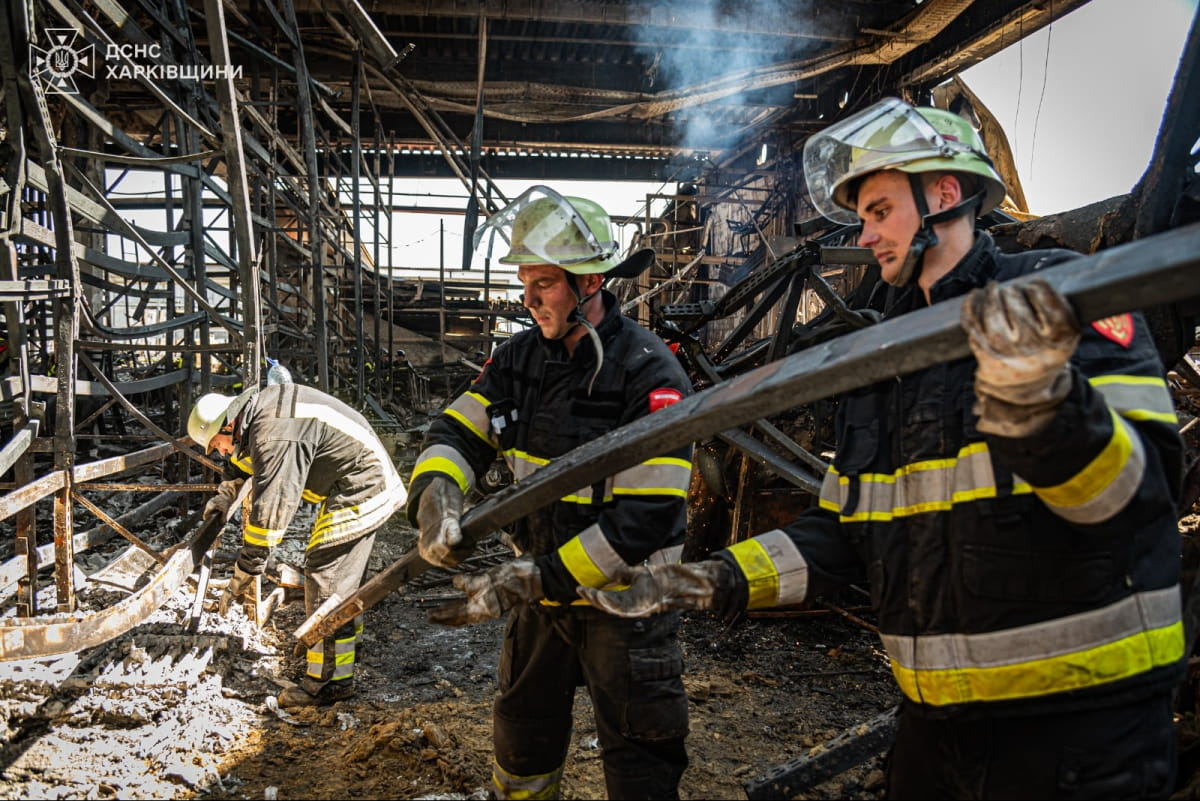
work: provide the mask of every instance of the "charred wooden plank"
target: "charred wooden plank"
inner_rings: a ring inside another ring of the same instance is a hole
[[[894,740],[898,724],[898,707],[894,707],[868,721],[843,732],[824,744],[816,746],[807,754],[788,761],[744,783],[743,788],[749,800],[766,799],[793,798],[886,750]]]

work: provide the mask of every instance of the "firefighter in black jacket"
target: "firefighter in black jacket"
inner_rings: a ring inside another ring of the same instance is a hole
[[[667,612],[639,622],[610,616],[585,605],[576,594],[577,585],[606,586],[630,564],[678,561],[685,530],[686,495],[691,471],[691,446],[646,461],[566,496],[521,520],[513,537],[519,558],[488,572],[455,578],[467,598],[432,612],[433,621],[457,626],[497,617],[511,609],[499,665],[500,692],[493,711],[493,793],[500,798],[557,798],[572,727],[572,706],[577,686],[587,686],[593,703],[610,798],[674,798],[686,763],[687,703],[681,680],[682,656],[677,642],[678,612]],[[608,276],[633,277],[650,265],[654,255],[646,249],[621,262],[607,214],[595,203],[536,186],[490,219],[481,233],[501,231],[511,247],[501,262],[517,265],[525,303],[537,325],[499,346],[477,380],[431,426],[412,474],[409,517],[420,528],[419,553],[432,564],[453,565],[464,556],[459,521],[465,495],[500,453],[518,482],[575,447],[682,398],[691,388],[685,373],[663,342],[622,314],[614,296],[600,287]]]
[[[954,114],[889,98],[829,128],[806,143],[805,166],[811,199],[820,211],[838,222],[862,222],[861,245],[873,249],[891,293],[886,317],[957,297],[974,356],[895,378],[842,397],[837,418],[838,452],[824,479],[818,505],[788,526],[736,544],[703,562],[630,570],[628,591],[580,593],[614,614],[648,614],[671,608],[711,608],[722,614],[802,601],[848,582],[868,581],[892,671],[904,697],[897,740],[889,760],[889,798],[1074,798],[1165,797],[1172,789],[1175,760],[1171,694],[1184,665],[1175,502],[1181,458],[1176,416],[1145,321],[1139,314],[1120,315],[1080,328],[1068,303],[1045,283],[1030,278],[998,285],[1074,255],[1060,250],[1003,255],[972,221],[1001,201],[1005,190],[971,125]]]
[[[284,382],[232,397],[210,392],[198,399],[188,420],[188,435],[203,448],[229,456],[232,465],[250,478],[224,480],[203,514],[225,514],[246,480],[252,481],[250,510],[243,522],[243,541],[232,578],[220,600],[221,613],[250,590],[255,577],[262,574],[270,552],[282,539],[302,499],[319,505],[305,552],[305,607],[309,616],[334,593],[344,598],[360,588],[377,530],[406,502],[405,487],[384,446],[363,416],[339,400],[315,388]],[[278,696],[279,705],[289,707],[326,705],[351,696],[360,620],[355,619],[306,651],[306,675]]]

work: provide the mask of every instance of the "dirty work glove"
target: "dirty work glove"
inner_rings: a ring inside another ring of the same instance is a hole
[[[219,484],[216,493],[207,503],[204,508],[203,517],[207,518],[218,515],[224,518],[228,516],[228,512],[241,489],[245,479],[239,479],[225,480]]]
[[[580,596],[602,611],[621,617],[645,617],[674,609],[706,610],[713,607],[714,597],[718,589],[722,563],[716,559],[679,564],[659,564],[631,568],[620,580],[629,584],[627,589],[610,590],[581,586],[576,589]]]
[[[234,574],[220,597],[218,604],[218,613],[222,616],[226,615],[231,604],[247,596],[252,589],[254,580],[259,576],[244,570],[240,564],[235,563]]]
[[[993,282],[968,294],[961,308],[961,324],[968,335],[971,348],[978,362],[974,384],[977,400],[974,410],[980,417],[977,427],[981,432],[1008,437],[1024,437],[1035,433],[1047,424],[1073,385],[1068,363],[1080,339],[1080,326],[1068,301],[1042,279],[1020,286],[1001,286]]]
[[[470,553],[470,549],[457,548],[462,544],[462,535],[460,526],[464,497],[458,485],[452,480],[443,476],[434,476],[420,497],[416,517],[420,532],[417,548],[422,559],[434,566],[450,567],[457,564]]]
[[[521,557],[480,573],[456,575],[454,579],[454,586],[466,593],[466,598],[448,603],[431,611],[429,617],[430,622],[456,626],[470,624],[499,617],[516,604],[533,602],[545,598],[539,569],[531,558]]]

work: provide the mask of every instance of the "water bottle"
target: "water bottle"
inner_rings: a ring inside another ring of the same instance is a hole
[[[269,357],[265,357],[270,366],[267,375],[267,386],[271,385],[292,383],[292,378],[290,373],[287,368],[277,361]]]

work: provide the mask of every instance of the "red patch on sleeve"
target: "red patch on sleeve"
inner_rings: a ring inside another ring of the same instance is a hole
[[[675,403],[681,400],[683,396],[679,390],[671,388],[660,388],[651,391],[649,394],[649,408],[652,413]]]
[[[1132,315],[1128,314],[1117,315],[1095,321],[1091,324],[1094,329],[1103,336],[1119,344],[1127,349],[1134,337],[1134,327]]]

